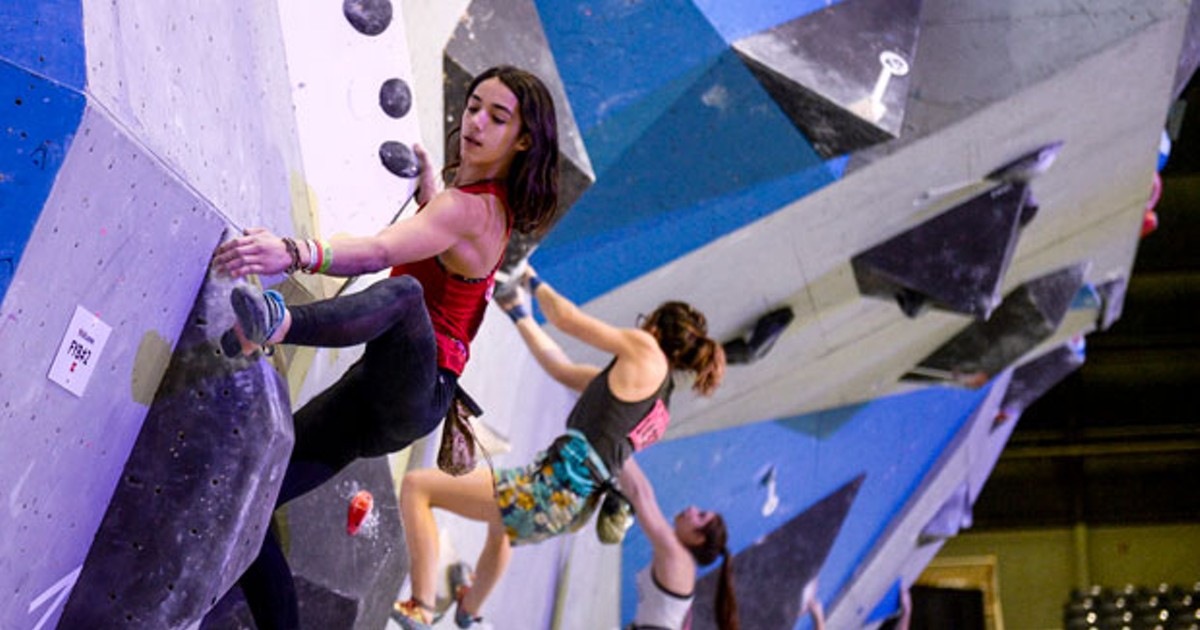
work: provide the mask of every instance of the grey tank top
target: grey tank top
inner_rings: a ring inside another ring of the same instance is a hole
[[[642,449],[658,440],[669,424],[669,398],[673,388],[671,373],[667,375],[657,391],[646,399],[634,402],[621,401],[612,394],[608,384],[608,376],[616,362],[615,357],[586,387],[568,417],[567,427],[582,432],[613,475],[617,474],[624,461],[634,452]]]

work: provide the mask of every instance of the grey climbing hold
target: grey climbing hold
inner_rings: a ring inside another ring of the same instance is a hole
[[[389,116],[393,118],[401,118],[407,114],[411,108],[412,102],[412,95],[409,85],[401,78],[391,78],[384,82],[380,88],[379,101],[381,109]]]
[[[344,0],[343,5],[343,12],[346,18],[355,29],[364,35],[375,36],[384,32],[390,24],[393,16],[393,8],[390,0]]]
[[[399,177],[406,178],[415,178],[419,172],[419,168],[416,156],[410,147],[398,141],[386,141],[380,146],[379,153],[381,161],[388,171]]]

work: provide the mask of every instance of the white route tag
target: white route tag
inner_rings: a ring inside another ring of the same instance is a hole
[[[76,309],[55,357],[47,377],[77,396],[82,397],[103,349],[111,332],[111,327],[89,311],[77,305]]]

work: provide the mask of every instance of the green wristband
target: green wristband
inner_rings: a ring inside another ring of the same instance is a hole
[[[332,265],[333,261],[333,251],[326,241],[319,241],[319,246],[322,251],[322,261],[317,271],[319,273],[324,273],[328,272]]]

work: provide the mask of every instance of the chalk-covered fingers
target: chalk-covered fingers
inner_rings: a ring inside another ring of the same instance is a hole
[[[239,278],[251,274],[275,274],[286,270],[292,262],[292,257],[282,239],[263,228],[251,228],[246,230],[244,235],[230,240],[217,247],[213,259],[213,266],[219,273],[223,273],[235,278]]]

